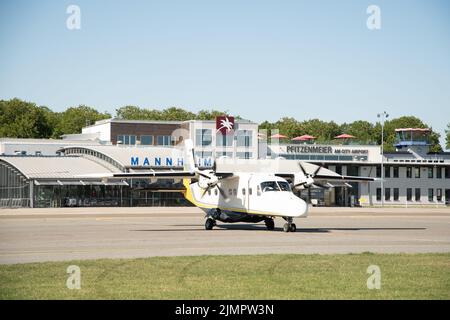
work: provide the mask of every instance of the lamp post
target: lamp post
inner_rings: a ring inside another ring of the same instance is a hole
[[[385,118],[386,120],[389,116],[386,111],[382,111],[384,112],[382,113],[377,114],[377,117],[382,119],[381,120],[382,135],[381,140],[381,203],[383,207],[384,205],[384,178],[384,130],[384,126]]]

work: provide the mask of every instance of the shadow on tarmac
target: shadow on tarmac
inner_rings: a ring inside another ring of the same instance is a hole
[[[329,233],[335,231],[384,231],[382,230],[391,231],[393,230],[398,231],[410,231],[425,230],[428,228],[396,228],[384,227],[386,228],[378,227],[363,227],[359,228],[297,228],[296,232],[307,233]],[[252,231],[268,231],[264,225],[236,224],[219,224],[211,231],[243,230]],[[136,232],[179,232],[194,231],[198,231],[205,230],[200,225],[196,225],[173,225],[174,229],[151,229],[129,230]],[[272,231],[283,231],[283,228],[276,228]],[[198,227],[196,228],[184,228],[180,229],[175,227]]]

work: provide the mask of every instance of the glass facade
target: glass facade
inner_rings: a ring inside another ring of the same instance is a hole
[[[407,188],[407,201],[412,201],[412,188]]]
[[[236,152],[236,157],[240,159],[251,159],[252,157],[252,152]]]
[[[399,178],[399,167],[395,166],[393,168],[393,177],[395,178]]]
[[[141,137],[140,144],[143,145],[152,145],[154,144],[153,140],[153,136],[151,135],[141,135]]]
[[[30,205],[30,189],[29,182],[17,169],[2,161],[0,161],[0,207],[26,207]]]
[[[382,192],[381,188],[377,188],[376,191],[376,199],[377,201],[381,201],[382,197]]]
[[[217,134],[216,137],[216,146],[219,146],[228,147],[232,146],[233,142],[233,135],[223,135]]]
[[[135,145],[136,143],[136,136],[134,135],[118,135],[117,138],[117,142],[124,145]]]
[[[436,167],[436,178],[441,179],[442,179],[442,168],[438,167]]]
[[[406,170],[406,177],[408,178],[412,178],[412,167],[407,167]]]
[[[430,202],[434,201],[434,189],[430,188],[428,190],[428,201]]]
[[[196,129],[196,146],[210,146],[212,142],[212,130],[210,129]]]
[[[100,181],[94,181],[74,179],[65,179],[57,180],[41,179],[29,180],[19,171],[4,161],[0,161],[0,207],[4,208],[25,207],[33,206],[38,208],[59,207],[80,207],[123,206],[191,206],[180,191],[184,188],[181,183],[175,184],[173,180],[160,180],[153,184],[146,179],[130,179],[125,182],[119,181],[104,183]],[[157,191],[163,186],[164,192]]]
[[[233,152],[228,152],[222,151],[224,152],[216,152],[216,157],[218,158],[223,157],[227,157],[231,158],[233,156]]]
[[[395,188],[393,189],[394,191],[394,201],[399,201],[399,188]]]
[[[421,189],[419,188],[415,188],[415,201],[420,201],[421,199]]]
[[[172,142],[171,136],[161,135],[159,136],[157,136],[157,145],[162,146],[169,146],[173,143]]]
[[[354,157],[353,156],[341,155],[320,155],[298,154],[280,154],[276,156],[279,156],[289,160],[294,160],[315,161],[320,160],[329,161],[353,161]],[[361,156],[361,161],[365,161],[367,160],[367,156]]]
[[[125,185],[66,185],[62,186],[58,185],[42,185],[35,186],[34,207],[85,207],[120,206],[130,207],[139,206],[170,206],[189,205],[180,192],[156,192],[153,190],[148,190],[136,188],[131,188]]]
[[[237,142],[237,146],[240,147],[251,147],[252,145],[252,130],[238,130],[236,136]]]
[[[391,199],[391,189],[389,188],[385,188],[384,192],[385,194],[385,199],[386,201],[390,201]]]

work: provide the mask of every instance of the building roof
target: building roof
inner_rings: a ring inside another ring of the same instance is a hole
[[[175,160],[176,162],[177,158],[183,158],[183,150],[176,147],[147,146],[111,146],[71,146],[63,149],[63,151],[68,148],[83,148],[95,151],[104,155],[110,158],[118,163],[124,167],[131,167],[131,157],[139,158],[142,163],[147,156],[147,158],[162,157],[162,158],[169,157]]]
[[[55,145],[59,145],[62,147],[66,145],[71,145],[75,144],[82,145],[101,145],[101,143],[97,141],[93,140],[76,140],[54,139],[46,139],[12,138],[0,138],[0,144],[36,144]]]
[[[184,122],[182,121],[171,121],[151,120],[128,120],[112,118],[110,119],[105,119],[96,121],[93,125],[86,126],[82,128],[96,127],[95,126],[104,124],[109,123],[138,123],[143,124],[141,123],[156,124],[180,124]]]
[[[399,128],[395,129],[396,132],[405,131],[410,131],[423,132],[427,132],[432,131],[428,128]]]
[[[183,123],[192,122],[202,122],[215,123],[215,120],[194,120],[178,121],[174,121],[152,120],[128,120],[112,118],[110,119],[105,119],[96,121],[94,124],[85,127],[83,128],[87,128],[108,123],[124,123],[147,124],[172,124],[179,125]],[[257,124],[257,123],[249,120],[243,119],[235,119],[235,123],[240,123]]]
[[[388,151],[390,152],[383,152],[383,155],[388,156],[405,155],[409,155],[413,156],[413,154],[411,152],[407,151],[391,151],[393,152]]]
[[[450,155],[450,152],[429,152],[426,154],[431,155]]]
[[[115,172],[119,172],[119,170],[113,172],[113,169],[109,169],[91,160],[80,157],[64,157],[60,156],[42,157],[38,157],[34,156],[30,157],[24,156],[1,156],[0,161],[6,162],[20,171],[23,175],[29,179],[42,178],[58,179],[77,178],[82,175],[99,173],[99,174]]]
[[[98,132],[94,132],[96,133],[91,133],[71,134],[65,134],[61,135],[64,141],[96,141],[100,139],[100,133]]]

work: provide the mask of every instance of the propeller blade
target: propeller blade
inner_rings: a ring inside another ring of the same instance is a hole
[[[320,166],[319,165],[312,175],[313,178],[318,172],[319,172],[322,167]]]
[[[210,190],[211,186],[209,184],[208,187],[204,189],[203,193],[202,193],[201,197],[202,199],[204,195]]]
[[[298,164],[302,172],[306,177],[307,175],[306,170],[304,168],[301,162],[298,162]]]
[[[217,185],[216,186],[218,189],[222,197],[226,200],[228,200],[228,197],[223,189]]]
[[[197,174],[205,178],[210,179],[212,178],[210,176],[199,171],[198,173],[197,171]]]

